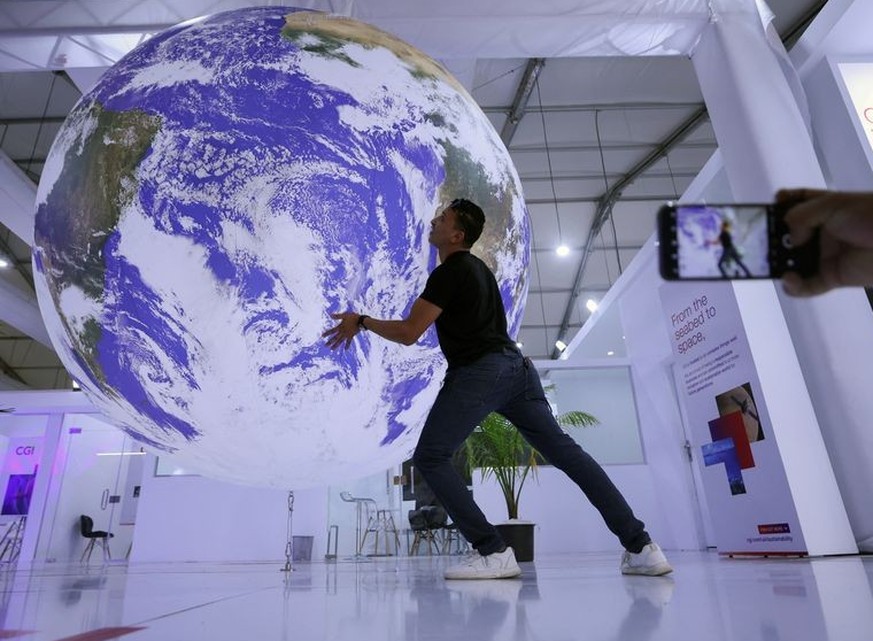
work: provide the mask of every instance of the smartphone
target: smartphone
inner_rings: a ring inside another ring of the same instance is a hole
[[[786,208],[784,204],[688,204],[666,203],[658,213],[659,259],[661,276],[667,280],[778,279],[787,271],[793,271],[805,278],[815,274],[819,263],[819,240],[817,235],[801,247],[793,247],[788,230],[783,219]]]

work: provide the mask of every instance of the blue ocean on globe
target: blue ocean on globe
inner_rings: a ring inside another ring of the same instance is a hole
[[[446,368],[433,331],[408,348],[362,332],[348,350],[329,351],[320,335],[335,323],[329,313],[353,310],[381,318],[400,318],[411,308],[437,259],[426,236],[429,220],[455,197],[471,198],[485,209],[489,221],[475,251],[497,274],[513,336],[519,330],[527,288],[530,231],[519,180],[500,138],[466,91],[438,63],[387,33],[353,19],[272,6],[226,12],[174,27],[144,42],[110,69],[71,112],[51,150],[37,194],[34,269],[41,310],[59,356],[99,410],[135,439],[198,473],[237,482],[286,488],[316,485],[384,470],[409,456]]]

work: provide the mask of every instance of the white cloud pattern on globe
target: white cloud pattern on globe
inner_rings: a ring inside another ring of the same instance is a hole
[[[415,346],[403,347],[362,331],[348,350],[329,351],[321,334],[335,323],[328,314],[350,309],[381,318],[402,318],[422,290],[437,257],[427,242],[428,221],[454,197],[467,197],[483,206],[489,221],[475,251],[497,274],[512,336],[519,330],[527,288],[530,232],[519,179],[499,136],[469,95],[438,63],[392,36],[352,19],[271,6],[226,12],[167,30],[142,44],[111,68],[70,113],[50,152],[37,195],[34,268],[40,306],[56,351],[97,408],[119,427],[156,452],[193,471],[223,480],[290,489],[349,480],[386,469],[409,457],[446,368],[432,329]]]

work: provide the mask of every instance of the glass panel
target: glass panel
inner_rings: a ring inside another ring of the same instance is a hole
[[[132,459],[141,459],[141,448],[118,429],[93,415],[69,414],[64,417],[61,440],[55,464],[60,485],[57,489],[54,515],[43,524],[45,542],[40,544],[42,557],[48,561],[67,562],[79,560],[90,541],[81,534],[80,515],[92,518],[94,530],[110,532],[113,536],[106,541],[113,560],[125,560],[132,540],[138,494],[136,488],[141,482],[142,462],[138,461],[131,466]],[[103,552],[98,541],[91,553],[91,562],[103,562]],[[140,478],[133,478],[139,472]]]
[[[601,464],[636,464],[645,463],[640,435],[634,394],[629,368],[625,367],[597,368],[551,370],[543,383],[553,386],[546,391],[554,408],[559,415],[574,410],[585,411],[599,419],[599,425],[588,427],[566,427],[566,431],[590,454]]]

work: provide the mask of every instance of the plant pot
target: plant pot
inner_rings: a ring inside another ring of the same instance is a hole
[[[534,533],[535,523],[524,521],[511,521],[495,526],[507,545],[513,548],[517,562],[528,562],[534,560]]]

